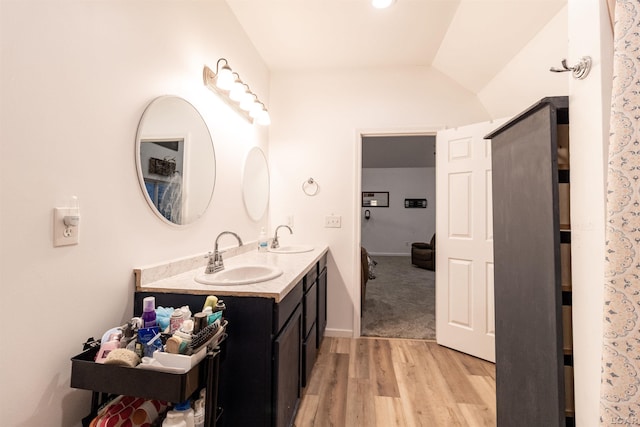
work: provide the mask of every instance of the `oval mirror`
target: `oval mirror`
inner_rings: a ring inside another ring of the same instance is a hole
[[[242,184],[244,203],[249,217],[255,221],[260,220],[265,213],[268,205],[270,184],[269,179],[269,172],[266,158],[262,150],[257,147],[253,147],[248,153],[245,161]]]
[[[165,222],[177,225],[184,225],[192,223],[204,214],[211,201],[215,182],[215,156],[213,144],[208,128],[202,117],[193,105],[181,98],[174,96],[162,96],[153,100],[143,113],[138,129],[136,140],[136,159],[138,176],[145,198],[156,214]]]

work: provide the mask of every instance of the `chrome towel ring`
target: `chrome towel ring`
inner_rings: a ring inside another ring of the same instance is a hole
[[[302,183],[302,188],[303,192],[309,196],[314,196],[318,193],[319,189],[319,185],[311,176],[310,178]]]

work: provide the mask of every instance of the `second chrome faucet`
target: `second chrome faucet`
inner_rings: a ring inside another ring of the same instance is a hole
[[[290,234],[293,234],[292,228],[287,225],[280,225],[276,228],[274,237],[272,240],[271,247],[272,249],[276,249],[279,248],[278,234],[278,230],[283,227],[287,228],[290,232]]]

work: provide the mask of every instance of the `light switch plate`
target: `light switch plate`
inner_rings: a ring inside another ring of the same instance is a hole
[[[70,245],[75,245],[79,243],[79,225],[67,227],[64,223],[64,217],[70,215],[78,215],[78,209],[72,208],[54,208],[53,229],[54,234],[53,239],[53,246],[56,247]]]
[[[341,228],[341,216],[331,215],[329,216],[325,216],[325,228]]]

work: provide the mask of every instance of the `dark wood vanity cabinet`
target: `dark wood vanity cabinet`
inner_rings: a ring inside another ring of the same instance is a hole
[[[285,325],[274,340],[273,351],[273,372],[274,378],[273,385],[274,389],[273,404],[273,427],[289,427],[293,421],[301,395],[301,356],[300,345],[302,334],[302,311],[299,304]]]
[[[319,293],[318,264],[314,264],[311,268],[289,293],[278,304],[271,298],[240,296],[219,296],[226,304],[225,317],[229,322],[227,329],[228,336],[220,356],[219,394],[218,398],[221,414],[218,426],[231,427],[249,426],[254,427],[284,427],[292,425],[301,395],[301,388],[311,372],[319,343],[317,335],[325,329],[318,329],[319,320],[326,324],[326,268],[321,276],[324,297]],[[156,299],[156,306],[173,307],[189,305],[193,312],[200,311],[207,296],[179,293],[135,292],[135,307],[142,307],[142,298],[153,295]],[[320,299],[324,301],[322,320],[318,319]]]
[[[325,254],[320,260],[317,265],[318,272],[317,285],[317,290],[318,294],[317,301],[317,311],[316,334],[317,349],[319,349],[324,336],[327,323],[327,270],[326,266],[327,262],[327,255]]]
[[[492,153],[494,273],[496,358],[497,426],[502,427],[520,426],[527,427],[573,425],[573,389],[571,337],[571,303],[569,181],[569,110],[567,97],[553,97],[543,99],[486,137],[491,140]]]
[[[313,268],[305,277],[303,282],[304,286],[303,307],[303,332],[302,355],[302,386],[306,387],[316,358],[317,350],[317,322],[318,296],[317,269]]]

